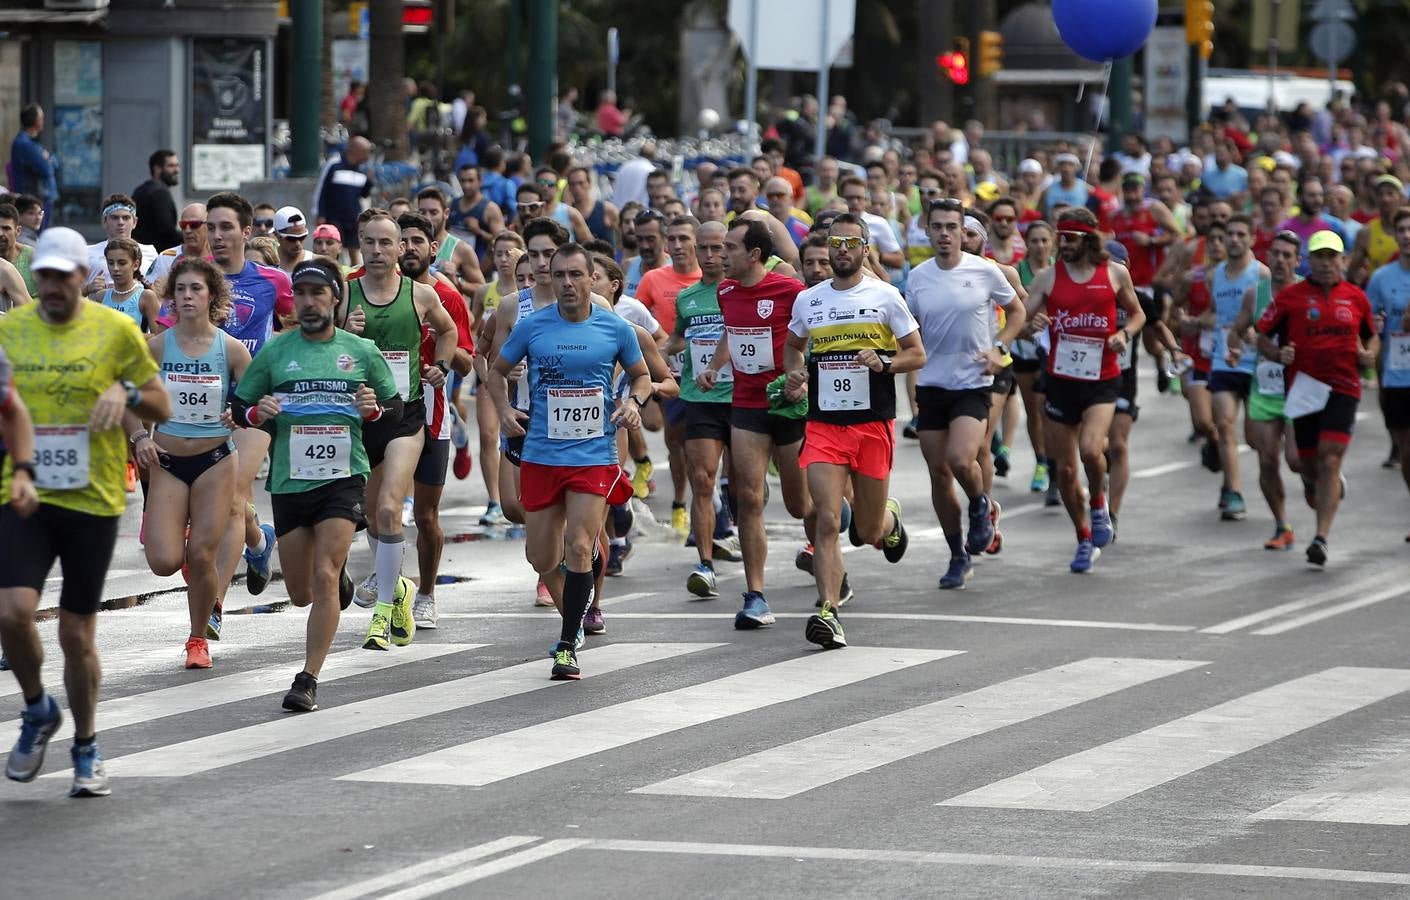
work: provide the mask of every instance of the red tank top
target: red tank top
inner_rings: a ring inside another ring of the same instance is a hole
[[[1119,358],[1104,343],[1117,329],[1117,295],[1110,282],[1109,262],[1099,263],[1089,281],[1079,283],[1072,280],[1063,261],[1059,259],[1055,264],[1054,284],[1045,305],[1050,320],[1049,335],[1052,349],[1048,356],[1048,373],[1054,377],[1091,381],[1112,379],[1120,375]],[[1096,349],[1092,339],[1101,341],[1101,360],[1096,378],[1082,377],[1083,366],[1072,362],[1070,354],[1062,354],[1064,343],[1071,343],[1074,347]],[[1070,342],[1063,342],[1063,334],[1074,339]]]
[[[1146,287],[1150,285],[1155,274],[1164,259],[1164,249],[1153,245],[1139,246],[1133,236],[1139,232],[1153,237],[1160,229],[1149,209],[1149,201],[1145,200],[1135,211],[1129,211],[1124,207],[1112,214],[1110,221],[1115,238],[1126,248],[1129,258],[1129,268],[1135,287]]]
[[[1199,317],[1209,309],[1212,300],[1208,287],[1207,275],[1210,270],[1208,266],[1202,265],[1192,269],[1189,274],[1190,282],[1187,293],[1186,310],[1191,317]],[[1191,358],[1195,370],[1199,372],[1209,372],[1212,366],[1212,360],[1202,349],[1201,333],[1197,333],[1181,337],[1182,350]]]

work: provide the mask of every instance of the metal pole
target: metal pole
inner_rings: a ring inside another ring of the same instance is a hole
[[[1328,56],[1329,102],[1336,96],[1336,85],[1337,63],[1339,59],[1338,34],[1338,28],[1334,25],[1329,28],[1329,52]]]
[[[1267,106],[1270,113],[1276,113],[1275,88],[1278,48],[1279,50],[1278,34],[1281,0],[1272,0],[1271,12],[1269,28],[1269,40],[1268,44],[1269,60],[1268,95]]]
[[[619,58],[619,32],[616,26],[608,29],[607,37],[608,43],[608,58],[607,89],[615,95],[617,86],[617,69]]]
[[[757,53],[758,7],[759,0],[750,0],[749,25],[748,40],[746,49],[747,61],[746,96],[745,117],[747,125],[747,137],[752,141],[756,131],[757,108],[758,72],[756,61]]]
[[[821,32],[819,40],[820,63],[818,73],[818,107],[815,144],[815,159],[820,160],[825,155],[826,137],[826,112],[829,93],[829,82],[831,59],[829,53],[828,38],[830,27],[830,14],[831,0],[822,0]]]
[[[290,120],[292,141],[291,156],[291,174],[296,177],[311,177],[318,173],[321,161],[320,110],[321,92],[315,89],[293,91]],[[302,0],[292,4],[293,83],[306,86],[320,84],[322,80],[322,0]]]
[[[529,153],[537,160],[543,157],[554,137],[554,97],[556,74],[557,28],[558,0],[530,0],[530,52],[527,83],[526,116],[528,127]]]

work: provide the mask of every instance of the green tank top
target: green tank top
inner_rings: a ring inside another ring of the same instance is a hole
[[[375,343],[392,372],[398,391],[406,402],[412,402],[421,398],[419,349],[422,333],[422,325],[413,300],[413,282],[404,275],[400,280],[400,288],[390,303],[379,305],[370,302],[366,297],[361,279],[350,282],[348,313],[363,307],[365,315],[365,325],[361,336]]]
[[[14,262],[25,284],[31,298],[38,297],[37,285],[34,279],[31,268],[34,254],[34,248],[27,245],[20,245],[18,254]]]
[[[1035,276],[1026,257],[1018,263],[1016,268],[1021,284],[1025,289],[1030,285]]]
[[[680,399],[690,402],[732,403],[733,369],[728,366],[722,370],[714,388],[708,392],[702,391],[694,381],[695,375],[713,356],[713,350],[724,330],[723,318],[718,301],[718,284],[707,285],[702,282],[697,282],[681,291],[677,298],[677,330],[681,332],[686,341],[680,384]]]

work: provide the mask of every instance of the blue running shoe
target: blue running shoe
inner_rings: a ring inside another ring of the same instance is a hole
[[[1114,534],[1109,510],[1105,506],[1090,510],[1092,541],[1093,547],[1100,548],[1108,546],[1112,541]]]
[[[734,622],[734,627],[738,630],[750,630],[769,626],[775,623],[775,619],[763,595],[757,592],[744,592],[743,597],[744,601],[742,609],[737,613]]]
[[[840,516],[839,534],[848,532],[851,526],[853,516],[851,507],[849,502],[844,498],[841,505]]]
[[[272,574],[271,567],[272,556],[275,549],[276,538],[273,526],[263,522],[259,527],[264,535],[266,547],[263,553],[257,555],[252,553],[248,547],[244,550],[244,558],[247,564],[246,583],[247,589],[251,596],[258,596],[263,592],[268,584]]]
[[[59,728],[62,722],[62,715],[59,707],[52,697],[47,697],[48,707],[47,716],[34,716],[26,711],[22,712],[19,738],[10,752],[5,773],[7,778],[20,782],[30,782],[37,776],[43,765],[48,741]]]
[[[1076,553],[1070,565],[1070,570],[1074,573],[1084,574],[1090,571],[1094,563],[1100,555],[1100,549],[1096,548],[1090,540],[1079,541]]]
[[[994,525],[990,513],[990,501],[987,495],[982,494],[969,506],[969,528],[965,550],[971,554],[980,554],[986,551],[994,540]]]
[[[1221,519],[1227,521],[1241,521],[1246,519],[1247,515],[1246,504],[1240,493],[1230,490],[1227,494],[1226,502],[1221,513]]]
[[[704,599],[718,597],[716,573],[708,566],[702,563],[697,565],[687,578],[686,587],[691,594]]]
[[[69,796],[76,798],[109,796],[111,791],[103,760],[96,743],[91,743],[84,747],[75,746],[71,748],[71,757],[73,765],[73,780]]]
[[[967,581],[971,575],[973,570],[971,558],[967,553],[963,555],[951,557],[947,571],[939,580],[939,588],[943,590],[961,590],[965,588]]]

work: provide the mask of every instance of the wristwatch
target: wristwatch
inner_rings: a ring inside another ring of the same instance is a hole
[[[643,401],[639,399],[636,395],[629,394],[629,399],[635,402],[639,409],[644,409],[645,403],[649,401]]]
[[[35,464],[31,461],[16,461],[12,463],[12,472],[18,472],[23,471],[27,473],[32,481],[36,476]]]
[[[132,382],[127,380],[123,380],[119,382],[125,390],[127,395],[126,402],[126,406],[129,408],[135,407],[141,400],[141,396],[139,388]]]
[[[433,363],[436,368],[440,369],[443,374],[448,377],[450,373],[450,368],[448,364],[441,360],[437,360]]]
[[[890,357],[880,356],[880,358],[882,365],[882,374],[890,374],[892,370],[892,361]]]

